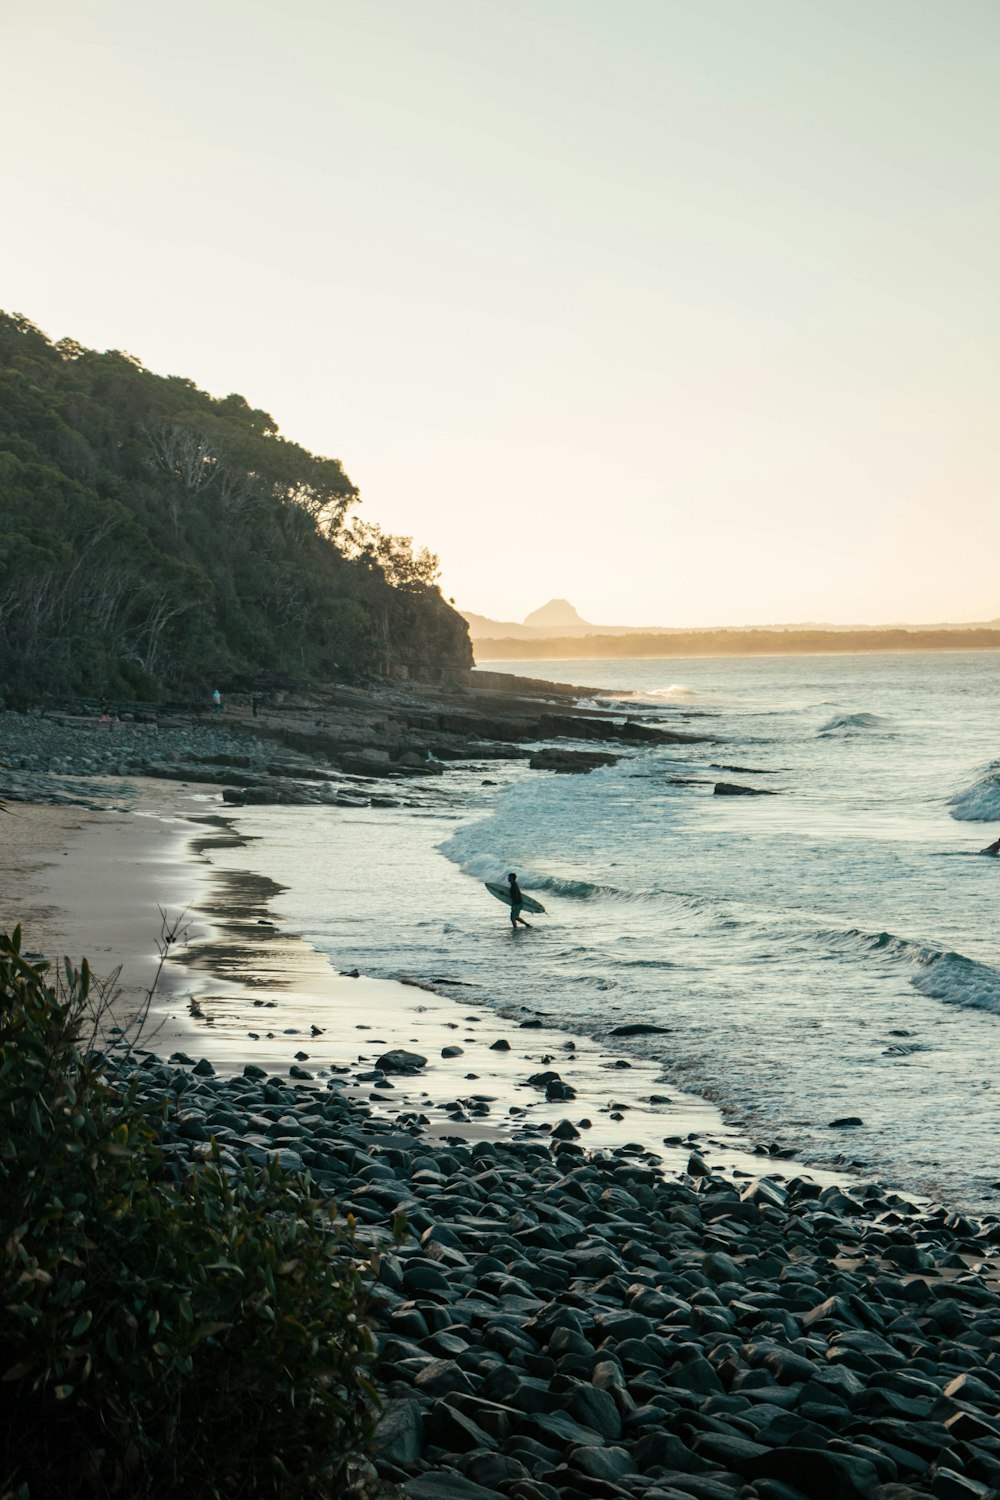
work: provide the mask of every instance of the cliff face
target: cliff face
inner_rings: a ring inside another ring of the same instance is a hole
[[[0,692],[14,701],[68,693],[142,697],[267,680],[316,681],[371,675],[407,675],[434,680],[465,672],[473,661],[466,623],[443,601],[424,553],[414,558],[409,541],[366,528],[379,547],[359,546],[346,522],[359,494],[337,459],[318,457],[281,437],[272,418],[236,395],[215,399],[183,378],[155,376],[128,354],[93,352],[65,339],[54,345],[26,320],[0,314]]]
[[[444,600],[436,587],[409,591],[376,583],[368,597],[368,604],[373,656],[371,669],[376,675],[431,683],[462,680],[473,666],[473,651],[466,622]]]

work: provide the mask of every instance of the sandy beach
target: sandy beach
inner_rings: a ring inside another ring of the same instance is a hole
[[[663,1086],[657,1067],[540,1023],[527,1006],[524,1022],[511,1024],[485,1009],[419,984],[338,974],[327,958],[281,926],[281,888],[266,876],[267,845],[253,851],[261,872],[227,869],[226,851],[240,842],[238,812],[223,806],[218,789],[137,781],[135,809],[129,812],[15,804],[0,927],[22,924],[24,946],[51,959],[88,960],[96,982],[109,995],[110,1023],[128,1029],[154,991],[141,1043],[158,1054],[207,1058],[222,1076],[239,1073],[248,1062],[285,1077],[295,1067],[302,1082],[349,1074],[349,1091],[386,1118],[412,1111],[424,1117],[429,1135],[473,1140],[498,1135],[545,1135],[563,1119],[574,1121],[589,1148],[613,1148],[630,1143],[658,1156],[667,1168],[682,1169],[694,1144],[719,1169],[752,1174],[761,1166],[704,1099]],[[398,1047],[427,1059],[417,1075],[374,1082],[365,1079],[380,1055]],[[544,1089],[526,1080],[552,1070],[576,1093],[572,1100],[546,1100]]]

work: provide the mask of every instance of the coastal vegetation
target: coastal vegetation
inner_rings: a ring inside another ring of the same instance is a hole
[[[69,695],[145,698],[374,675],[437,678],[472,665],[466,625],[439,594],[435,556],[350,515],[360,496],[338,460],[314,455],[281,435],[273,418],[236,394],[214,398],[183,377],[155,375],[128,353],[90,350],[67,338],[54,343],[24,317],[0,313],[0,692],[13,704]]]
[[[226,1170],[213,1143],[197,1163],[181,1162],[160,1135],[168,1104],[141,1100],[135,1086],[117,1084],[103,1054],[96,1049],[104,997],[84,964],[49,977],[45,966],[24,956],[18,931],[0,937],[0,1358],[4,1411],[0,1449],[0,1495],[11,1500],[44,1500],[89,1495],[244,1497],[344,1495],[351,1464],[366,1450],[374,1424],[374,1397],[365,1375],[372,1345],[364,1320],[364,1276],[350,1235],[306,1177],[287,1174],[274,1162]]]

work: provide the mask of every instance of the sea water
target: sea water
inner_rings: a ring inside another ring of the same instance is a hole
[[[750,1143],[781,1143],[818,1165],[849,1164],[889,1184],[973,1211],[999,1210],[1000,860],[977,853],[1000,832],[1000,747],[996,687],[1000,659],[986,652],[712,659],[504,663],[505,671],[587,684],[603,705],[626,693],[619,712],[698,738],[646,749],[585,776],[531,772],[521,763],[481,763],[420,786],[417,809],[363,812],[246,809],[252,823],[266,815],[267,873],[288,886],[280,907],[340,967],[431,982],[512,1018],[535,1009],[565,1029],[604,1037],[621,1023],[648,1022],[666,1031],[620,1044],[663,1064],[665,1080],[714,1100]],[[512,934],[506,912],[480,884],[511,872],[548,908],[529,930]],[[762,795],[718,796],[719,781],[751,788]]]

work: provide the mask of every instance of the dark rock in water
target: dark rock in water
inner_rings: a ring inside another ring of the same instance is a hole
[[[289,1070],[289,1077],[300,1080],[312,1080],[313,1074],[308,1070],[303,1068],[297,1064],[293,1064]]]
[[[193,1069],[194,1073],[200,1076],[214,1076],[216,1071],[211,1062],[205,1058],[201,1058],[195,1065]]]
[[[464,1055],[464,1049],[456,1045],[450,1045],[441,1049],[441,1054],[442,1058],[452,1058]]]
[[[754,796],[775,795],[772,791],[765,789],[759,789],[733,783],[719,782],[714,785],[714,795],[739,796]]]
[[[667,1034],[670,1028],[644,1023],[630,1023],[615,1027],[608,1034],[612,1037],[627,1037],[651,1034]]]
[[[195,1066],[195,1060],[187,1054],[183,1052],[173,1052],[168,1059],[169,1063],[189,1066]]]
[[[532,754],[529,758],[529,768],[547,770],[565,774],[570,773],[585,774],[595,769],[616,763],[621,757],[613,752],[579,751],[548,747]]]
[[[490,1045],[490,1050],[505,1051],[509,1051],[511,1050],[509,1042],[501,1038]]]
[[[378,1057],[376,1067],[385,1073],[413,1074],[427,1065],[427,1058],[419,1054],[409,1052],[404,1049],[394,1049]]]
[[[863,1121],[860,1117],[854,1116],[849,1117],[844,1117],[828,1122],[828,1128],[837,1129],[854,1128],[863,1126]]]
[[[527,1080],[528,1084],[537,1088],[544,1088],[552,1082],[561,1082],[560,1075],[554,1071],[549,1070],[530,1075]]]
[[[521,1021],[519,1024],[520,1029],[540,1029],[543,1025],[543,1021],[538,1018],[531,1018]]]

